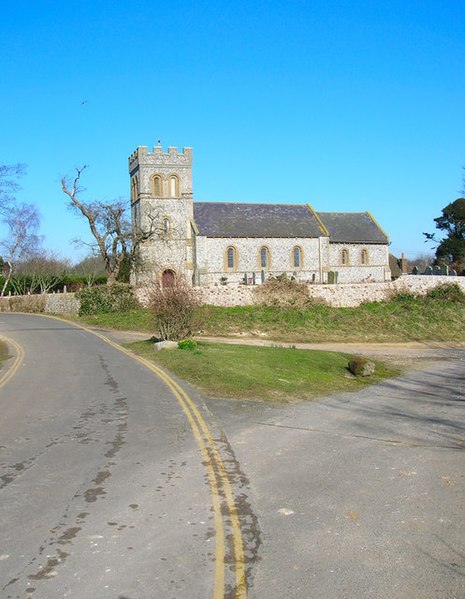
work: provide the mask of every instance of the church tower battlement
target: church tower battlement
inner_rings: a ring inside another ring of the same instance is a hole
[[[146,146],[140,146],[129,156],[129,170],[131,181],[131,201],[134,202],[140,199],[153,198],[192,198],[192,148],[185,147],[180,153],[176,147],[169,147],[166,153],[159,144],[150,152]]]

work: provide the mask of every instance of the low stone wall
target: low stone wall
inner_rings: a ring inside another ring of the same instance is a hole
[[[431,289],[441,284],[458,284],[465,293],[465,277],[447,276],[405,275],[392,282],[386,282],[325,285],[308,285],[310,296],[314,298],[323,300],[333,307],[355,307],[365,302],[386,301],[395,294],[402,292],[409,292],[417,294],[425,294]],[[254,305],[254,291],[258,286],[232,285],[208,287],[196,287],[195,291],[202,303],[224,307]],[[77,314],[79,309],[79,301],[73,292],[63,294],[46,294],[44,312],[58,314]],[[0,298],[0,311],[6,311],[13,309],[9,305],[9,297]],[[146,303],[147,295],[142,288],[136,289],[136,295],[142,304]],[[33,301],[44,296],[24,296],[25,302],[29,298]]]
[[[46,298],[45,311],[46,313],[63,314],[77,314],[79,310],[80,304],[79,300],[76,298],[74,293],[62,293],[58,294],[47,294]]]
[[[457,283],[465,291],[465,277],[413,275],[405,275],[392,282],[383,282],[324,285],[308,285],[310,297],[323,300],[333,307],[355,307],[365,302],[380,301],[388,300],[392,295],[401,292],[424,294],[429,290],[441,284]],[[254,301],[254,292],[255,286],[227,286],[198,288],[199,295],[203,303],[219,306],[252,305]]]
[[[39,312],[58,314],[77,314],[79,309],[80,304],[74,293],[65,293],[61,294],[48,294],[17,296],[6,296],[0,299],[0,311]]]

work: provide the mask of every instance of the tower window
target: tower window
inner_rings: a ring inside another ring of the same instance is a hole
[[[153,178],[153,195],[156,197],[162,197],[162,181],[160,176],[156,174]]]
[[[138,182],[137,177],[133,177],[131,181],[131,199],[134,203],[137,199],[138,191]]]
[[[171,233],[171,224],[169,219],[168,218],[164,218],[163,221],[163,237],[168,238],[170,237]]]
[[[175,175],[171,175],[169,179],[170,193],[170,197],[179,197],[179,181],[177,176]]]

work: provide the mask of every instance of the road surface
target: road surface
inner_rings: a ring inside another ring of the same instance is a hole
[[[312,402],[273,406],[259,401],[235,401],[201,397],[191,388],[133,358],[99,336],[68,323],[39,316],[0,314],[0,336],[9,339],[13,355],[8,376],[0,370],[1,417],[0,422],[0,596],[5,598],[192,599],[307,599],[463,599],[465,595],[465,350],[436,348],[433,363],[355,394],[339,394]]]

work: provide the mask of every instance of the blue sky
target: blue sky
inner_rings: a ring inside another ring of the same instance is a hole
[[[434,230],[433,220],[447,204],[460,196],[465,155],[465,6],[464,1],[287,1],[187,2],[27,1],[3,4],[0,25],[0,60],[2,67],[0,164],[27,163],[19,199],[39,205],[46,247],[76,261],[84,253],[70,242],[75,237],[89,237],[84,222],[68,210],[58,181],[77,166],[90,165],[84,176],[85,198],[107,200],[129,196],[127,158],[138,145],[189,146],[194,148],[194,198],[200,201],[310,203],[318,211],[371,211],[392,240],[391,251],[411,257],[429,251],[421,232]]]

